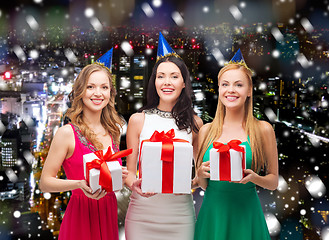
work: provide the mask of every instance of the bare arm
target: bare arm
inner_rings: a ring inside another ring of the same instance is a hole
[[[193,148],[193,152],[194,164],[196,167],[196,161],[199,148],[199,144],[198,139],[199,132],[192,132],[193,138],[192,142]],[[195,116],[195,120],[199,129],[203,126],[203,122],[201,118],[197,116]],[[192,189],[198,187],[198,181],[197,174],[195,174],[195,178],[192,181]]]
[[[83,185],[82,180],[68,180],[60,179],[56,178],[58,172],[65,158],[73,154],[74,146],[74,134],[72,129],[68,124],[58,129],[52,141],[47,158],[43,167],[40,184],[40,189],[44,192],[62,192],[76,189],[82,187]],[[84,186],[86,188],[88,186]]]
[[[274,131],[271,125],[265,121],[261,121],[260,125],[262,134],[264,150],[268,165],[267,166],[267,173],[265,176],[261,176],[254,172],[250,169],[246,169],[244,173],[248,175],[242,179],[240,183],[246,183],[250,181],[264,188],[271,190],[275,190],[278,185],[278,157],[276,139]]]
[[[208,182],[207,178],[210,178],[210,172],[209,174],[210,168],[210,163],[208,160],[207,162],[203,162],[199,167],[196,172],[198,184],[201,188],[205,190],[207,188]],[[199,132],[198,141],[199,151],[201,151],[201,144],[206,136],[207,131],[210,126],[210,124],[204,124],[206,125],[202,126]]]
[[[133,151],[128,157],[127,155],[127,165],[128,175],[126,179],[126,185],[131,189],[134,182],[137,178],[136,179],[137,167],[138,160],[139,146],[139,137],[143,126],[144,120],[144,113],[134,113],[130,118],[128,124],[126,136],[127,146],[128,149],[132,147]]]

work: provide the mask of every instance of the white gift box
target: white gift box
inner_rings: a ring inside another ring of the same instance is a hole
[[[122,168],[119,162],[117,161],[110,161],[106,163],[110,171],[112,179],[112,187],[113,191],[117,191],[121,189],[122,189]],[[89,185],[92,190],[92,193],[96,192],[98,189],[102,190],[102,188],[99,184],[99,182],[100,170],[94,168],[89,170]],[[99,159],[94,153],[84,154],[83,157],[84,175],[87,180],[87,170],[86,163],[93,161],[95,159]],[[103,151],[104,156],[107,150],[103,150]]]
[[[217,153],[218,149],[212,148],[210,151],[210,180],[224,181],[222,177],[221,179],[220,172],[224,172],[230,176],[230,179],[227,181],[240,181],[243,177],[243,170],[245,169],[246,163],[246,154],[244,150],[244,153],[237,151],[233,149],[229,149],[230,161],[230,168],[228,169],[220,169],[220,160],[221,162],[220,155],[223,153],[218,152]],[[239,146],[245,149],[245,146],[241,145]],[[243,163],[244,160],[244,165]]]
[[[143,193],[147,192],[162,193],[162,182],[163,178],[162,173],[163,166],[161,158],[162,146],[162,142],[144,142],[142,146],[142,150],[140,153],[142,177],[142,181],[141,188]],[[177,193],[191,194],[191,178],[192,170],[193,148],[191,144],[186,142],[173,142],[174,148],[173,185],[173,193]]]

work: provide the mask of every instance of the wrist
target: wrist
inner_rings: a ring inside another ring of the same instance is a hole
[[[253,183],[257,184],[257,186],[259,182],[262,182],[262,176],[261,176],[256,173],[252,176],[254,177],[251,179]]]
[[[131,179],[127,178],[125,182],[125,184],[132,192],[133,188],[133,182],[135,182]]]
[[[82,181],[84,180],[77,180],[76,184],[76,188],[74,189],[81,189],[82,187]]]

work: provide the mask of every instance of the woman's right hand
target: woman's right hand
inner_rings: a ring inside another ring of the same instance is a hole
[[[199,168],[198,167],[197,173],[199,178],[210,178],[210,161],[206,161],[208,162],[203,162]]]
[[[105,190],[100,191],[100,189],[99,189],[94,193],[93,194],[91,189],[87,184],[86,180],[82,180],[79,182],[80,188],[84,193],[87,197],[93,199],[98,200],[104,197],[107,193]]]
[[[136,179],[133,183],[131,187],[132,192],[133,191],[137,191],[136,192],[143,197],[147,197],[147,198],[155,195],[157,193],[146,192],[148,193],[143,193],[141,189],[141,187],[142,179],[140,178],[141,179]]]

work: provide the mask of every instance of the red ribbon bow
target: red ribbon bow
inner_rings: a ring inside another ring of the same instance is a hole
[[[220,173],[220,180],[223,181],[231,181],[231,171],[230,158],[230,154],[229,150],[232,149],[236,151],[240,152],[243,154],[242,165],[242,169],[245,169],[245,150],[243,147],[239,146],[242,142],[239,140],[231,140],[231,141],[226,144],[226,145],[222,143],[218,142],[214,142],[213,144],[213,148],[217,149],[217,153],[218,151],[220,155],[219,169]]]
[[[94,168],[100,170],[99,185],[108,192],[112,192],[113,191],[113,187],[111,173],[108,167],[106,162],[115,161],[119,158],[121,158],[129,155],[132,153],[132,149],[129,149],[117,152],[113,154],[112,153],[111,147],[109,147],[105,155],[103,154],[103,150],[100,150],[93,153],[98,157],[98,159],[94,159],[93,161],[86,163],[87,171],[87,181],[89,184],[89,171]]]
[[[175,134],[174,129],[170,129],[166,134],[164,131],[160,132],[156,131],[152,134],[151,138],[146,140],[143,140],[141,144],[139,158],[139,178],[143,177],[142,176],[141,164],[141,160],[140,158],[142,150],[142,146],[144,142],[162,142],[161,160],[163,161],[162,166],[162,193],[173,193],[173,181],[174,151],[174,147],[173,143],[176,142],[188,142],[187,140],[174,138]]]

